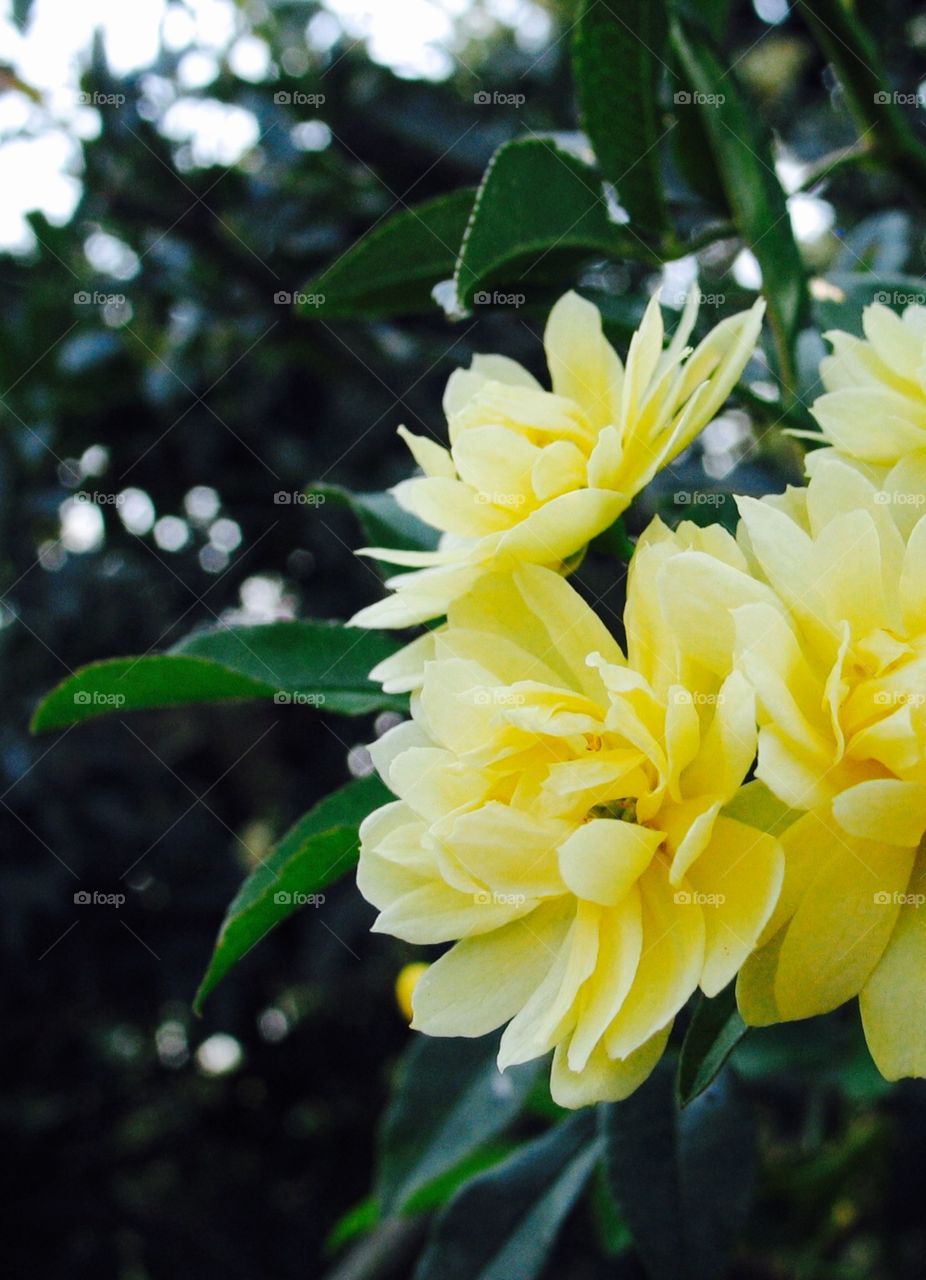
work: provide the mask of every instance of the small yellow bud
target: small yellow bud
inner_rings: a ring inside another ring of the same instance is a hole
[[[411,1022],[413,1015],[412,1000],[415,989],[419,981],[429,967],[428,963],[419,962],[405,965],[398,974],[395,985],[395,994],[398,1007],[407,1021]]]

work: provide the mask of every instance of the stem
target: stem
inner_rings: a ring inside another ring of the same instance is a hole
[[[809,192],[816,186],[843,169],[875,159],[876,155],[873,148],[863,143],[858,143],[829,153],[812,164],[803,180],[791,194]]]

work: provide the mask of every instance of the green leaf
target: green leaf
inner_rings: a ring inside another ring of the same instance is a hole
[[[321,496],[334,505],[348,509],[357,519],[368,544],[404,550],[433,550],[437,543],[437,532],[413,515],[403,510],[390,492],[354,492],[340,486],[329,484],[315,484],[307,492]]]
[[[420,1036],[414,1038],[400,1066],[398,1085],[383,1120],[379,1144],[379,1159],[376,1192],[385,1216],[400,1210],[423,1190],[505,1129],[521,1110],[538,1071],[538,1063],[528,1063],[500,1073],[496,1065],[497,1035],[472,1039],[445,1039]]]
[[[808,312],[804,270],[792,230],[785,195],[775,172],[770,136],[756,110],[740,88],[731,69],[701,35],[694,36],[677,20],[672,27],[672,43],[685,77],[701,97],[701,103],[682,106],[678,110],[700,110],[737,230],[760,264],[770,324],[775,342],[783,390],[793,398],[796,387],[794,350],[798,334]]]
[[[351,1207],[337,1220],[325,1239],[324,1246],[324,1254],[329,1257],[340,1251],[345,1245],[368,1233],[380,1222],[379,1208],[374,1197],[370,1195]]]
[[[34,733],[57,729],[110,713],[195,703],[261,698],[313,706],[338,714],[360,715],[384,709],[404,709],[404,699],[383,693],[367,676],[374,665],[396,651],[396,644],[378,633],[349,629],[335,622],[294,621],[255,626],[216,628],[192,633],[166,654],[106,660],[82,668],[51,691],[38,706],[31,722]]]
[[[542,1270],[562,1224],[581,1193],[599,1154],[599,1144],[595,1141],[593,1113],[586,1109],[523,1147],[502,1164],[470,1181],[460,1190],[437,1221],[435,1231],[415,1273],[415,1280],[533,1280]]]
[[[676,1083],[677,1096],[681,1107],[686,1106],[705,1091],[717,1076],[732,1051],[749,1029],[740,1016],[736,1004],[735,983],[731,983],[725,990],[712,999],[701,996],[690,1021],[681,1050]]]
[[[229,907],[221,927],[209,965],[194,999],[194,1010],[200,1013],[207,997],[233,966],[276,926],[305,905],[323,906],[323,902],[306,902],[351,869],[357,861],[359,825],[368,814],[393,798],[376,776],[352,781],[320,802],[289,830],[266,860],[245,880]]]
[[[474,191],[463,189],[401,211],[378,224],[302,290],[309,300],[298,305],[302,314],[310,318],[383,318],[427,311],[433,307],[432,290],[438,283],[451,277],[473,205]]]
[[[667,225],[662,179],[660,141],[667,132],[659,106],[659,89],[667,37],[667,17],[662,0],[624,0],[618,7],[596,0],[582,0],[573,36],[573,69],[579,101],[581,124],[590,141],[605,178],[614,185],[619,200],[639,233],[656,238]]]
[[[609,1186],[651,1280],[719,1280],[724,1276],[737,1238],[749,1214],[755,1175],[755,1138],[753,1113],[729,1071],[682,1111],[676,1110],[671,1065],[664,1060],[646,1083],[626,1101],[598,1108]]]
[[[455,276],[458,304],[467,308],[493,283],[525,285],[540,268],[593,255],[613,258],[640,257],[653,262],[653,255],[641,240],[611,218],[599,176],[591,167],[552,137],[538,137],[507,142],[496,152],[483,177],[462,246]]]

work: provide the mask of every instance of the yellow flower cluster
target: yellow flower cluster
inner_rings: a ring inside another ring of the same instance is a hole
[[[863,340],[836,333],[815,413],[830,447],[808,456],[809,484],[761,500],[741,499],[738,538],[717,527],[651,525],[636,546],[628,577],[623,648],[564,576],[568,563],[719,410],[751,352],[762,316],[758,308],[720,324],[691,355],[684,352],[693,310],[665,351],[658,307],[652,304],[622,366],[590,305],[568,294],[550,316],[546,339],[554,391],[544,391],[518,366],[495,356],[452,378],[446,398],[451,448],[408,438],[425,476],[399,486],[399,501],[445,533],[434,557],[400,557],[416,571],[394,582],[395,592],[357,617],[358,624],[402,626],[446,615],[446,619],[373,672],[389,688],[411,690],[411,717],[371,747],[375,764],[397,800],[372,814],[361,827],[360,889],[379,912],[374,928],[418,944],[454,944],[413,984],[413,1027],[434,1035],[478,1036],[505,1025],[498,1061],[501,1068],[552,1052],[552,1096],[565,1107],[624,1097],[646,1078],[663,1051],[676,1016],[697,988],[712,997],[736,977],[740,1011],[754,1025],[812,1016],[857,996],[874,1061],[888,1078],[926,1074],[926,852],[926,362],[926,310],[868,309]]]
[[[501,356],[482,356],[450,377],[444,399],[451,448],[399,429],[424,475],[400,483],[393,492],[401,506],[443,534],[435,552],[410,552],[368,547],[363,554],[415,570],[389,580],[394,593],[359,613],[352,621],[359,626],[401,628],[445,615],[450,602],[466,592],[483,573],[531,562],[559,568],[614,522],[651,478],[686,448],[723,405],[757,343],[764,307],[762,303],[719,324],[692,353],[686,346],[697,316],[697,297],[694,293],[667,348],[658,298],[654,298],[632,340],[625,366],[603,335],[600,313],[591,303],[570,292],[554,306],[545,331],[545,346],[553,390],[548,392],[517,362]]]

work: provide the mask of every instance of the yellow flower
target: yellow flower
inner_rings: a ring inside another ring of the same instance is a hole
[[[868,473],[890,491],[897,487],[910,492],[926,493],[926,306],[909,305],[901,317],[879,302],[866,307],[863,317],[865,340],[838,330],[826,334],[834,352],[821,362],[821,376],[827,391],[815,401],[812,410],[826,441],[849,460],[879,469]]]
[[[760,728],[757,775],[792,813],[780,839],[787,857],[782,896],[761,938],[762,949],[746,963],[739,978],[738,998],[745,1020],[758,1024],[806,1017],[832,1009],[858,994],[871,1055],[886,1078],[926,1074],[926,926],[923,837],[926,826],[926,518],[920,518],[907,533],[909,512],[831,450],[816,456],[809,486],[769,500],[741,499],[741,539],[752,561],[752,581],[737,580],[726,563],[709,566],[703,556],[686,579],[699,617],[687,612],[689,649],[711,666],[732,642],[736,665],[756,691]],[[679,572],[670,587],[679,592],[687,575]]]
[[[553,390],[548,392],[518,363],[501,356],[476,356],[470,369],[453,373],[443,400],[449,428],[449,451],[428,438],[399,429],[424,475],[401,483],[393,490],[400,505],[443,533],[435,552],[404,552],[383,548],[366,549],[366,554],[416,571],[395,576],[387,584],[395,593],[356,614],[354,625],[402,628],[444,615],[451,601],[466,592],[484,571],[509,571],[523,561],[560,569],[625,510],[635,495],[692,441],[724,404],[756,344],[765,304],[722,321],[692,353],[686,346],[696,318],[697,300],[694,294],[667,349],[658,299],[653,298],[631,343],[625,367],[604,336],[597,308],[570,292],[552,308],[544,339]]]
[[[658,588],[666,565],[701,547],[732,558],[745,577],[745,562],[727,533],[686,526],[674,536],[656,521],[634,555],[626,614],[628,660],[600,620],[561,576],[540,566],[522,565],[510,575],[490,574],[450,606],[447,625],[422,641],[423,685],[412,697],[412,719],[391,730],[371,748],[378,769],[398,799],[372,814],[361,827],[360,891],[380,912],[374,928],[417,944],[456,943],[420,978],[413,995],[414,1027],[432,1035],[479,1036],[507,1023],[498,1056],[501,1068],[554,1051],[551,1086],[556,1101],[568,1107],[624,1097],[646,1078],[663,1051],[676,1014],[698,986],[712,996],[729,982],[752,949],[774,906],[783,874],[782,850],[771,836],[723,813],[755,759],[754,697],[742,675],[718,676],[686,656],[683,639],[665,624]]]

